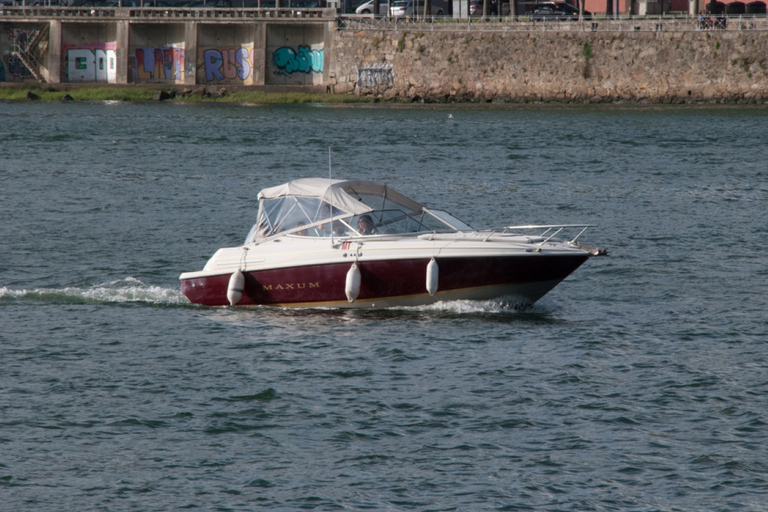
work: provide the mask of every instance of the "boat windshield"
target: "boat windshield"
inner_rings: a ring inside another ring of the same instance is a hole
[[[464,222],[450,214],[444,211],[440,210],[433,210],[424,208],[424,213],[435,217],[441,222],[453,228],[458,231],[475,231],[473,228]]]
[[[261,200],[258,222],[254,225],[245,241],[246,244],[285,232],[301,230],[302,227],[319,223],[341,215],[348,215],[342,210],[332,206],[319,198],[311,197],[288,196],[274,199],[265,199]]]
[[[352,229],[347,234],[352,235],[373,235],[402,234],[426,232],[453,232],[454,228],[436,217],[422,212],[418,215],[410,215],[399,209],[389,209],[387,210],[377,210],[350,218],[348,223]]]
[[[295,230],[292,234],[302,236],[325,237],[330,236],[332,230],[335,237],[378,235],[397,235],[430,232],[453,232],[457,230],[440,219],[423,212],[419,215],[410,215],[399,209],[392,209],[388,210],[375,210],[367,213],[333,219],[333,222],[326,222],[316,226],[312,226],[304,229]]]
[[[349,199],[345,201],[338,198],[325,198],[309,195],[290,195],[261,198],[257,223],[252,228],[244,243],[248,244],[284,234],[315,237],[380,235],[432,232],[449,232],[473,230],[469,226],[452,216],[440,210],[430,210],[391,189],[363,182],[344,185],[344,192]],[[367,226],[357,225],[363,221]],[[341,204],[347,205],[342,209]]]

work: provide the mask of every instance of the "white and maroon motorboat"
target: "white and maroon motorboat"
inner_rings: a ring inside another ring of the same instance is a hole
[[[606,252],[577,242],[578,238],[590,225],[513,226],[500,229],[476,230],[444,211],[430,209],[384,185],[368,181],[309,178],[262,190],[259,194],[258,220],[241,246],[218,249],[201,271],[183,273],[180,277],[183,293],[191,302],[208,306],[254,306],[364,308],[425,305],[439,301],[489,299],[508,296],[514,305],[524,307],[534,303],[591,257]],[[577,234],[571,239],[555,238],[569,231]]]

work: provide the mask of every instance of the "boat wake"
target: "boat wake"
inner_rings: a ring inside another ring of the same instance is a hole
[[[61,304],[106,304],[129,303],[176,306],[192,306],[179,289],[148,285],[133,277],[81,287],[20,289],[0,287],[0,304],[18,303]],[[502,297],[483,301],[471,300],[442,301],[434,304],[422,306],[403,306],[388,308],[389,313],[404,312],[457,315],[522,313],[545,314],[558,310],[558,306],[553,300],[546,297],[529,307],[521,307],[521,303],[514,297]],[[370,309],[350,310],[316,308],[273,308],[278,311],[297,313],[304,312],[326,312],[333,311],[355,313],[370,313]],[[254,308],[236,308],[232,310],[241,312],[247,310],[263,312],[274,309],[266,306]]]
[[[522,303],[515,297],[501,297],[494,299],[481,301],[473,300],[462,300],[439,302],[430,305],[414,307],[402,308],[407,310],[459,314],[491,314],[526,313],[543,314],[552,312],[558,309],[557,305],[553,300],[546,297],[538,301],[532,305],[526,305]]]
[[[181,294],[180,290],[148,285],[132,277],[124,279],[82,287],[22,289],[11,289],[7,287],[0,288],[0,303],[6,303],[19,301],[28,302],[85,304],[90,303],[136,303],[178,305],[189,305],[188,300]]]

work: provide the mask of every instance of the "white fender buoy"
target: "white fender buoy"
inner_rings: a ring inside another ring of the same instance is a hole
[[[227,298],[231,306],[236,305],[240,300],[244,291],[245,281],[244,275],[239,269],[233,273],[229,280],[227,291]]]
[[[346,275],[345,293],[350,303],[354,302],[358,296],[360,291],[361,278],[361,274],[355,262],[353,263]]]
[[[427,266],[426,277],[426,288],[430,296],[433,296],[436,292],[438,288],[439,268],[437,263],[434,257],[430,261]]]

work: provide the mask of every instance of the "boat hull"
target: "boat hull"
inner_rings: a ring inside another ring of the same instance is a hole
[[[359,292],[353,303],[349,301],[345,293],[345,281],[352,262],[346,262],[246,271],[244,291],[237,306],[325,307],[360,308],[426,305],[440,301],[461,300],[484,300],[509,296],[517,306],[531,305],[569,275],[589,258],[589,254],[582,251],[569,253],[498,256],[447,258],[437,258],[439,273],[437,291],[431,296],[426,289],[427,269],[430,258],[394,259],[357,262],[361,277]],[[208,306],[228,306],[227,289],[231,273],[182,278],[182,291],[191,302]]]

